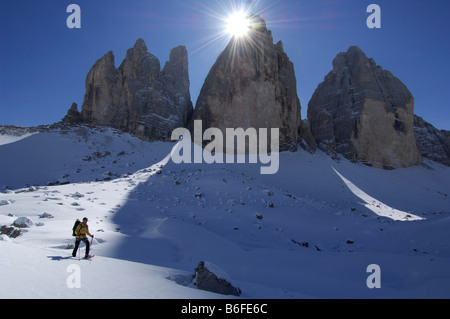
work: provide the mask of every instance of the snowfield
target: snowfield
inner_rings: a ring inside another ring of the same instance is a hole
[[[212,265],[242,290],[241,298],[257,299],[346,298],[450,298],[450,168],[426,160],[420,167],[387,171],[341,160],[337,162],[320,151],[312,155],[304,151],[280,154],[280,171],[274,175],[259,175],[261,164],[174,164],[169,155],[175,143],[149,143],[109,128],[95,129],[80,126],[73,128],[49,128],[23,136],[0,134],[0,226],[10,227],[18,217],[27,217],[34,223],[15,238],[0,234],[0,298],[109,298],[206,299],[231,297],[198,290],[189,280],[200,260]],[[74,220],[89,217],[90,232],[95,235],[91,252],[96,257],[91,261],[71,257],[72,228]],[[368,265],[379,264],[381,288],[368,289]]]

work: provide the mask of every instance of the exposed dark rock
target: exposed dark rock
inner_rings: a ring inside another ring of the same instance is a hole
[[[450,131],[443,130],[439,130],[430,124],[425,121],[419,116],[415,116],[414,121],[414,129],[419,148],[422,156],[447,166],[450,166]]]
[[[9,237],[12,238],[16,238],[22,234],[22,232],[21,230],[14,227],[10,227],[3,225],[5,226],[0,227],[0,234],[4,234]]]
[[[28,228],[32,226],[33,224],[33,223],[29,218],[25,217],[19,217],[13,222],[13,226],[20,228]]]
[[[192,276],[192,280],[197,287],[199,289],[225,295],[231,295],[240,296],[241,292],[239,288],[233,286],[228,279],[226,279],[222,270],[210,263],[200,262],[198,266],[195,270],[195,274]],[[219,271],[216,270],[219,269]]]
[[[64,122],[69,124],[70,125],[74,125],[79,124],[82,122],[82,118],[81,114],[78,110],[77,104],[75,103],[73,103],[67,114],[62,120]]]

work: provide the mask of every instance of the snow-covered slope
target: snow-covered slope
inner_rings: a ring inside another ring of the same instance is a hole
[[[2,235],[0,243],[0,273],[2,284],[1,297],[71,298],[83,292],[94,298],[219,298],[223,296],[197,290],[188,283],[199,261],[209,261],[225,270],[242,291],[243,298],[450,298],[450,182],[450,169],[431,162],[415,168],[386,171],[344,161],[336,162],[320,151],[313,155],[302,151],[280,154],[280,171],[275,175],[259,175],[260,164],[174,164],[168,156],[175,144],[143,142],[129,135],[109,129],[79,128],[46,130],[0,147],[0,191],[0,225],[10,226],[17,217],[27,216],[35,223],[15,240]],[[72,228],[75,219],[89,217],[90,230],[95,236],[92,252],[96,256],[92,262],[71,258]],[[365,283],[369,275],[367,266],[378,264],[381,270],[381,289],[369,289]],[[81,289],[71,289],[67,287],[68,267],[73,264],[81,266]],[[49,213],[53,218],[40,218]]]

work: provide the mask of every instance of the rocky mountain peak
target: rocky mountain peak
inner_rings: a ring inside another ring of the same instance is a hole
[[[124,78],[131,78],[138,81],[142,81],[146,83],[150,83],[154,81],[159,75],[161,66],[158,58],[149,52],[145,43],[142,39],[138,39],[135,44],[134,47],[128,50],[125,58],[119,68]]]
[[[148,52],[148,50],[144,40],[142,38],[138,38],[135,43],[134,47],[133,47],[135,50],[140,48],[141,49]]]
[[[255,15],[251,14],[248,19],[249,19],[250,23],[250,27],[252,31],[255,31],[264,33],[271,32],[267,29],[267,25],[265,20],[259,15]]]
[[[165,81],[166,85],[170,86],[174,89],[185,95],[190,95],[189,89],[190,85],[188,74],[188,54],[187,50],[185,46],[179,46],[171,50],[169,60],[165,65],[161,72],[161,74]]]
[[[107,126],[119,129],[135,135],[145,140],[170,140],[171,133],[175,128],[187,126],[192,107],[189,91],[188,57],[186,47],[178,47],[172,50],[170,58],[162,71],[158,58],[149,52],[143,39],[138,39],[133,47],[128,50],[125,58],[118,69],[115,65],[113,51],[109,52],[96,62],[89,72],[86,81],[86,92],[82,106],[81,117],[82,122],[94,126]]]
[[[337,72],[343,68],[348,67],[354,67],[358,65],[361,66],[365,64],[367,65],[371,63],[365,54],[359,47],[355,46],[351,46],[346,52],[342,52],[338,54],[332,62],[333,66],[333,72]]]
[[[353,46],[345,52],[339,53],[333,61],[333,69],[318,86],[308,106],[308,119],[311,125],[311,129],[319,148],[327,152],[336,152],[353,161],[362,161],[377,167],[406,167],[421,164],[421,157],[413,130],[414,114],[414,98],[405,85],[390,72],[382,69],[373,59],[369,59],[360,48]]]
[[[233,38],[212,67],[205,81],[197,101],[192,120],[202,120],[204,130],[211,127],[216,127],[225,132],[227,128],[268,128],[280,128],[280,150],[295,149],[298,141],[298,132],[301,125],[300,102],[297,95],[296,80],[293,64],[283,50],[282,45],[274,45],[271,32],[267,29],[265,21],[260,16],[251,16],[252,29],[247,36],[237,39]]]
[[[80,123],[82,122],[82,118],[81,114],[78,110],[78,107],[76,103],[73,103],[67,113],[67,115],[61,120],[64,122],[71,125],[75,125]]]

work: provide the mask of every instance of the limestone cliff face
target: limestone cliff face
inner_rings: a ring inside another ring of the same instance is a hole
[[[337,55],[333,62],[333,69],[315,91],[308,106],[308,119],[311,125],[311,130],[319,148],[327,152],[336,152],[353,161],[363,161],[377,167],[406,167],[418,165],[422,160],[417,144],[413,128],[414,116],[414,98],[405,85],[389,72],[376,65],[375,61],[369,58],[357,47],[350,47],[348,51]]]
[[[247,36],[242,38],[233,38],[212,67],[205,81],[194,110],[193,120],[202,120],[204,130],[211,127],[219,128],[225,133],[226,128],[253,128],[257,129],[262,128],[280,128],[280,150],[286,150],[295,149],[298,142],[299,129],[301,125],[301,108],[296,89],[296,81],[293,64],[284,52],[281,41],[274,45],[271,31],[267,30],[265,21],[258,16],[251,16],[251,22],[252,28]]]
[[[189,92],[188,58],[186,48],[181,46],[172,50],[170,58],[162,71],[158,58],[149,53],[145,43],[142,39],[138,39],[134,47],[128,50],[126,57],[119,68],[115,68],[114,53],[109,52],[96,62],[88,74],[86,81],[86,91],[81,113],[83,123],[94,126],[107,126],[123,130],[146,140],[170,140],[171,133],[175,128],[187,126],[189,117],[192,113],[192,104]]]
[[[81,113],[83,122],[93,125],[108,125],[113,123],[117,117],[118,107],[120,104],[120,100],[122,81],[122,74],[116,69],[114,57],[112,50],[97,61],[88,73],[85,85],[86,91]]]

